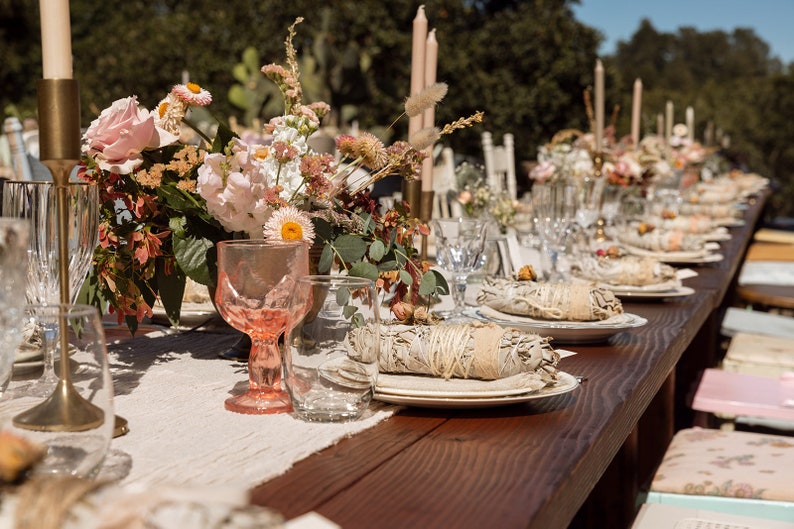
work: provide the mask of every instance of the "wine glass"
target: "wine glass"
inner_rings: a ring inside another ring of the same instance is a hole
[[[309,245],[302,242],[286,243],[275,243],[262,240],[228,240],[217,244],[218,278],[214,302],[220,314],[231,326],[251,336],[252,346],[248,362],[249,388],[243,393],[225,400],[225,408],[238,413],[266,414],[292,411],[289,395],[281,387],[282,371],[281,352],[278,340],[299,317],[305,308],[295,297],[297,279],[308,274],[309,266],[308,253]]]
[[[30,219],[30,235],[26,298],[28,304],[60,304],[60,286],[58,235],[58,224],[56,210],[56,188],[51,181],[5,181],[3,193],[3,216]],[[94,251],[98,241],[98,210],[99,202],[97,186],[86,183],[69,182],[68,186],[69,218],[69,282],[70,302],[74,303],[90,268]],[[32,384],[15,389],[33,396],[48,396],[54,389],[58,379],[54,366],[55,356],[52,349],[42,349],[44,371],[40,378]],[[30,351],[33,343],[38,343],[40,334],[47,333],[52,337],[55,329],[40,327],[27,332],[29,338],[21,345]]]
[[[600,212],[600,205],[603,188],[603,178],[597,178],[587,177],[578,183],[576,190],[576,208],[575,217],[577,225],[586,232],[598,219]]]
[[[22,311],[25,292],[25,279],[27,272],[27,257],[29,223],[22,219],[0,218],[0,334],[4,339],[4,345],[0,352],[0,398],[2,397],[11,379],[13,365],[16,359],[16,347],[22,337]]]
[[[466,287],[469,274],[479,269],[484,264],[481,258],[485,246],[488,224],[488,220],[473,218],[453,218],[449,219],[437,219],[433,221],[433,229],[435,237],[437,265],[451,273],[453,282],[452,291],[455,307],[443,315],[448,319],[454,319],[462,317]]]
[[[536,219],[537,231],[542,243],[543,248],[549,256],[551,267],[548,273],[548,281],[565,281],[565,275],[559,270],[559,254],[565,251],[569,235],[574,222],[576,206],[574,186],[559,181],[559,183],[537,185],[533,186],[533,203],[536,213]]]
[[[44,347],[60,356],[63,346],[68,347],[69,362],[59,367],[70,371],[58,383],[57,390],[44,400],[30,394],[16,394],[0,407],[2,427],[9,428],[16,434],[48,447],[44,459],[36,465],[35,472],[41,474],[58,474],[91,477],[96,474],[105,458],[114,432],[115,422],[113,407],[113,385],[108,365],[106,340],[101,316],[95,306],[77,304],[52,304],[48,305],[28,305],[24,307],[24,317],[31,327],[53,329],[40,335]]]

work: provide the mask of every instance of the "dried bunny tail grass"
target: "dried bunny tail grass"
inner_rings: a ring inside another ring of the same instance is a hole
[[[365,164],[372,169],[379,169],[388,163],[388,156],[385,148],[381,140],[371,133],[362,132],[355,142],[355,150],[357,155],[363,158]]]
[[[407,98],[404,105],[406,114],[410,117],[415,117],[420,115],[427,109],[439,103],[446,96],[448,89],[447,83],[437,82],[427,87],[420,93]]]
[[[444,126],[440,133],[441,136],[450,134],[456,130],[469,127],[476,123],[481,123],[483,119],[484,114],[481,110],[466,118],[462,118],[455,121]]]
[[[438,128],[434,127],[428,127],[419,131],[412,135],[409,141],[416,150],[421,151],[431,146],[439,139],[441,134]]]

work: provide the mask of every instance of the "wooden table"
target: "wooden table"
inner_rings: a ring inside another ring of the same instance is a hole
[[[628,526],[634,513],[633,501],[645,459],[659,456],[659,449],[665,447],[673,430],[671,411],[676,367],[683,355],[713,357],[713,352],[700,350],[701,345],[711,346],[720,311],[732,286],[764,201],[756,199],[745,212],[745,226],[730,229],[734,239],[725,243],[725,261],[697,268],[699,276],[685,282],[698,291],[692,296],[653,303],[626,303],[625,310],[648,318],[649,325],[618,334],[605,344],[565,347],[580,353],[562,361],[560,368],[587,379],[577,391],[540,401],[483,410],[440,410],[409,408],[384,423],[296,464],[291,471],[252,490],[252,501],[278,509],[290,518],[313,509],[347,529],[404,527],[505,528],[563,528],[571,526],[614,527]],[[691,370],[702,362],[697,360],[686,368]]]

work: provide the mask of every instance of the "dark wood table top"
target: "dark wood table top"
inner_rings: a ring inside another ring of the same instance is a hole
[[[289,518],[314,510],[348,529],[380,527],[530,528],[567,528],[697,333],[728,293],[748,244],[763,201],[752,203],[745,213],[745,226],[730,229],[734,237],[723,244],[725,259],[719,263],[697,267],[698,275],[684,283],[697,289],[694,295],[652,303],[625,303],[625,310],[649,319],[646,326],[621,332],[602,344],[561,346],[579,353],[561,361],[560,369],[587,378],[577,390],[561,396],[499,408],[472,410],[440,410],[408,408],[383,423],[297,463],[289,472],[252,490],[252,501],[279,510]]]

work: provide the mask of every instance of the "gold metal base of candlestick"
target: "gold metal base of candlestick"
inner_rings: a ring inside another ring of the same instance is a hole
[[[38,405],[14,417],[13,424],[20,428],[38,431],[73,432],[83,431],[99,427],[105,420],[103,410],[87,401],[76,391],[70,381],[61,378],[52,394],[44,401]]]

